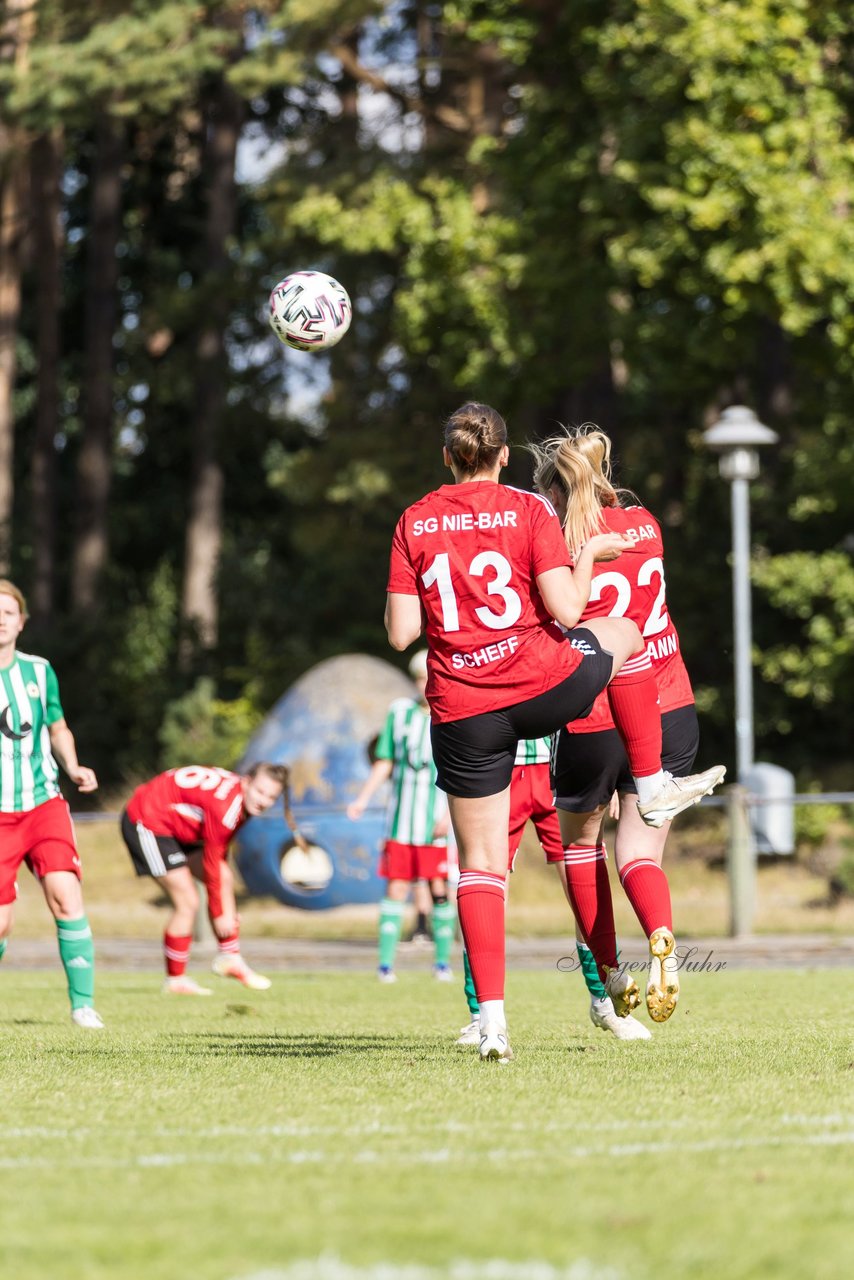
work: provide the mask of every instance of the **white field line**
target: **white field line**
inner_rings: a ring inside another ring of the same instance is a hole
[[[374,1164],[437,1165],[530,1162],[541,1164],[543,1156],[542,1150],[494,1149],[487,1152],[476,1152],[466,1149],[439,1148],[432,1150],[391,1152],[363,1150],[350,1154],[328,1150],[245,1151],[227,1156],[223,1153],[156,1152],[120,1158],[92,1156],[71,1156],[65,1161],[38,1156],[0,1157],[0,1170],[76,1168],[142,1169],[213,1164],[262,1167],[313,1164],[333,1165]],[[565,1160],[585,1160],[603,1158],[610,1160],[629,1159],[641,1156],[722,1153],[771,1149],[846,1146],[854,1145],[854,1130],[798,1135],[785,1134],[730,1140],[713,1139],[691,1143],[667,1142],[643,1142],[606,1145],[568,1146],[560,1149],[559,1156]]]
[[[493,1259],[484,1261],[454,1260],[440,1267],[401,1263],[381,1262],[361,1266],[349,1264],[336,1257],[324,1255],[315,1260],[300,1260],[282,1268],[251,1273],[234,1280],[518,1280],[523,1277],[527,1280],[620,1280],[621,1272],[586,1259],[579,1259],[567,1266],[555,1266],[542,1261]]]
[[[411,1123],[391,1125],[379,1120],[348,1126],[285,1123],[253,1126],[238,1125],[192,1126],[146,1126],[142,1136],[163,1139],[197,1139],[202,1141],[229,1138],[301,1138],[322,1137],[347,1138],[415,1136],[420,1129],[432,1135],[438,1133],[468,1135],[471,1126],[461,1121],[448,1120],[429,1123],[414,1117]],[[63,1129],[49,1126],[5,1126],[0,1123],[0,1141],[33,1138],[71,1140],[102,1136],[103,1128],[96,1126],[75,1126]],[[550,1134],[590,1132],[596,1134],[625,1131],[628,1123],[622,1119],[569,1117],[565,1120],[549,1120],[538,1126],[538,1133]],[[784,1125],[826,1128],[850,1124],[851,1116],[840,1113],[817,1115],[784,1113],[778,1121]],[[633,1131],[648,1129],[660,1131],[660,1119],[639,1117],[631,1120],[630,1127]],[[530,1132],[530,1123],[506,1121],[502,1123],[502,1133]],[[688,1118],[667,1120],[668,1131],[695,1126],[695,1122]]]

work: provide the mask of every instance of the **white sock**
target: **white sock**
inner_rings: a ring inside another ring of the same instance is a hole
[[[498,1023],[502,1028],[506,1026],[506,1019],[503,1000],[493,1000],[491,1001],[483,1001],[480,1005],[480,1023],[481,1029],[485,1028],[488,1023]]]
[[[644,805],[650,802],[665,784],[668,776],[664,770],[660,770],[656,773],[645,777],[633,779],[637,789],[639,805]]]

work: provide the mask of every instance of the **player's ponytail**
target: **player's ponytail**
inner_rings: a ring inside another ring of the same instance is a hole
[[[602,509],[619,505],[619,495],[611,481],[611,440],[591,422],[575,428],[564,428],[562,432],[543,441],[529,444],[528,448],[534,458],[534,484],[537,490],[547,496],[551,489],[556,488],[566,497],[567,507],[564,529],[568,548],[574,557],[589,538],[603,529]]]
[[[494,468],[501,450],[507,444],[507,429],[503,418],[490,406],[476,402],[467,402],[452,414],[445,425],[444,442],[455,468],[461,475],[469,477]]]
[[[289,772],[286,766],[281,766],[285,775],[282,796],[283,810],[286,823],[291,830],[296,844],[302,851],[308,853],[310,849],[310,845],[299,829],[295,821],[290,801]]]

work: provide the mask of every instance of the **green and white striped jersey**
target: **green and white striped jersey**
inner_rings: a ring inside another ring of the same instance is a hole
[[[56,674],[48,661],[40,657],[18,652],[11,665],[0,671],[0,813],[28,811],[59,795],[58,768],[51,751],[49,726],[64,717]]]
[[[412,699],[402,698],[392,703],[376,746],[375,759],[392,761],[393,766],[391,778],[392,797],[388,813],[386,838],[405,844],[426,845],[446,845],[446,837],[433,838],[435,822],[446,813],[447,803],[445,796],[436,786],[437,771],[432,757],[429,709]]]
[[[521,740],[518,743],[514,767],[545,763],[549,763],[552,739],[551,735],[535,739]]]

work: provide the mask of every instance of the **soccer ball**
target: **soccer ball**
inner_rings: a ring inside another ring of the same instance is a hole
[[[350,299],[346,290],[337,280],[321,272],[313,271],[297,271],[284,278],[274,288],[270,296],[270,325],[282,344],[304,351],[327,349],[337,344],[349,329],[352,311]]]

